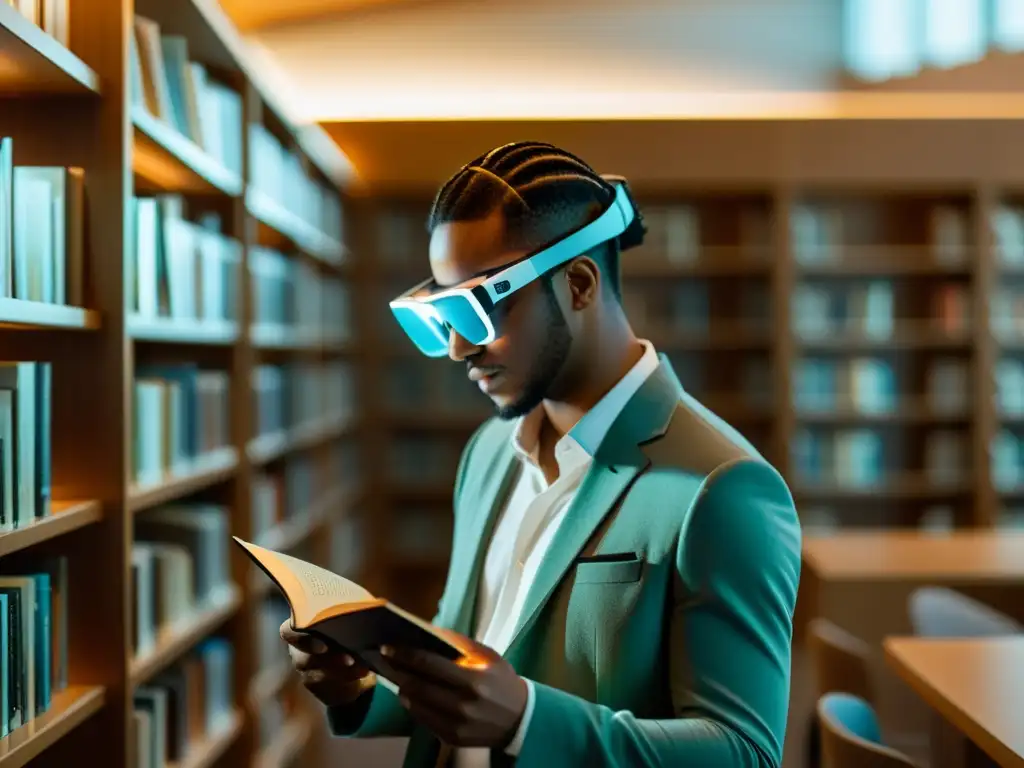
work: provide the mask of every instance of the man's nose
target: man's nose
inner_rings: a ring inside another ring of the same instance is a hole
[[[455,332],[451,330],[449,340],[448,355],[453,361],[462,362],[467,358],[480,352],[483,348],[471,343]]]

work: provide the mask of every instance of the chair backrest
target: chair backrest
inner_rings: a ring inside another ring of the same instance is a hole
[[[818,696],[840,692],[853,694],[869,702],[875,703],[869,677],[868,661],[870,650],[867,643],[826,619],[816,618],[810,622],[807,642],[814,670]]]
[[[911,624],[916,635],[927,637],[991,637],[1024,634],[1024,625],[995,609],[952,589],[940,587],[923,587],[914,591],[909,598],[908,609]]]
[[[879,725],[873,708],[863,699],[847,693],[828,693],[818,700],[817,713],[822,729],[821,740],[822,768],[907,768],[915,765],[907,756],[882,744]]]

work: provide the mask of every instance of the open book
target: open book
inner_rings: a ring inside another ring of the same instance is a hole
[[[383,599],[375,597],[357,583],[300,559],[255,545],[233,536],[235,541],[280,589],[290,606],[292,627],[297,631],[307,633],[349,653],[364,665],[385,678],[389,678],[387,661],[379,652],[380,646],[409,647],[433,652],[453,660],[459,659],[468,654],[458,648],[454,638],[449,638],[446,632]]]

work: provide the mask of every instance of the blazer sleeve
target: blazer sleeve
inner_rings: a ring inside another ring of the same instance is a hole
[[[411,718],[406,710],[399,704],[396,696],[384,686],[376,685],[347,707],[327,707],[327,716],[329,729],[333,736],[347,737],[410,736],[413,724]],[[456,527],[458,523],[458,510],[470,459],[482,433],[490,422],[486,422],[472,434],[462,453],[457,469],[454,491]],[[445,587],[432,623],[437,623],[441,614],[441,607],[450,588],[450,582],[446,579]]]
[[[789,700],[792,623],[800,571],[800,528],[792,498],[780,475],[765,462],[744,459],[724,465],[710,475],[683,524],[675,554],[674,593],[668,641],[674,718],[640,720],[627,711],[616,711],[535,682],[535,711],[519,754],[519,765],[542,766],[582,765],[604,767],[689,765],[722,768],[778,768],[781,763]]]

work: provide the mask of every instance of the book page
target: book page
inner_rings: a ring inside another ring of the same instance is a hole
[[[361,586],[352,581],[313,564],[285,554],[273,551],[233,537],[264,570],[283,592],[292,610],[293,625],[297,629],[309,628],[319,614],[334,606],[351,603],[371,602],[375,600],[374,596]]]

